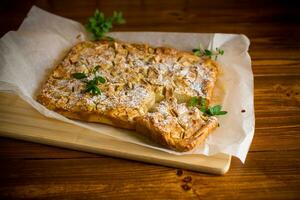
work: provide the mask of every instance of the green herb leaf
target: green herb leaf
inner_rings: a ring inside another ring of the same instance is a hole
[[[91,80],[87,80],[87,79],[81,81],[84,82],[86,84],[85,87],[85,92],[88,92],[94,95],[98,95],[101,94],[101,90],[99,89],[98,84],[100,83],[102,84],[106,82],[106,80],[105,78],[101,76],[97,76],[95,75],[98,70],[99,70],[100,66],[98,65],[93,68],[93,70],[89,73],[92,73],[96,76]],[[87,78],[87,75],[83,73],[76,73],[72,74],[72,76],[77,79],[80,79]]]
[[[86,87],[85,92],[89,92],[94,95],[98,95],[102,93],[101,92],[99,88],[94,84],[87,84]]]
[[[220,105],[216,105],[216,106],[211,107],[207,110],[208,112],[207,111],[208,114],[213,116],[214,115],[215,115],[219,112],[221,111],[221,106]]]
[[[73,73],[72,76],[73,77],[77,79],[80,79],[87,78],[87,75],[83,73]]]
[[[210,50],[206,49],[205,48],[204,53],[203,55],[208,56],[210,59],[213,54]]]
[[[113,26],[113,24],[123,24],[126,22],[125,21],[121,12],[114,11],[112,16],[108,18],[105,18],[104,14],[98,10],[96,10],[93,16],[90,18],[89,19],[86,25],[86,27],[87,31],[91,32],[93,36],[94,40],[98,40],[107,38],[109,40],[113,39],[111,37],[107,37],[106,34]]]
[[[102,83],[102,84],[106,82],[105,78],[101,76],[98,76],[94,78],[94,79],[96,83],[96,84],[101,83]]]
[[[216,114],[218,115],[224,115],[228,113],[227,111],[221,111]]]
[[[207,107],[207,102],[205,98],[201,98],[201,100],[199,110],[204,113],[206,113]]]
[[[97,85],[100,83],[105,83],[106,81],[104,77],[100,76],[96,76],[95,78],[94,76],[94,79],[87,82],[86,81],[86,85],[85,92],[88,92],[94,95],[98,95],[101,94],[101,91]]]
[[[202,57],[200,56],[202,56],[210,58],[214,58],[216,61],[219,55],[224,55],[224,50],[220,49],[221,48],[217,48],[215,49],[217,50],[213,51],[207,49],[203,49],[200,44],[200,47],[198,48],[192,49],[192,51],[194,54],[194,55]]]
[[[211,116],[218,115],[223,115],[227,114],[227,111],[222,111],[222,109],[221,105],[216,105],[212,107],[211,107],[207,110],[207,114]]]
[[[188,105],[189,107],[193,107],[198,105],[199,104],[199,100],[198,97],[193,97],[189,100]]]
[[[199,53],[200,51],[200,49],[193,49],[193,51],[192,49],[193,53]]]
[[[100,67],[98,64],[97,67],[96,65],[92,71],[94,74],[97,72]]]
[[[119,12],[115,11],[114,10],[113,15],[111,19],[112,21],[117,23],[118,24],[122,24],[126,23],[125,18],[124,20],[122,12]]]
[[[227,114],[227,111],[222,111],[222,109],[221,105],[216,105],[211,107],[207,107],[207,100],[204,98],[200,98],[200,101],[198,97],[192,97],[188,103],[188,106],[194,106],[198,108],[203,114],[211,116],[219,115],[223,115]]]
[[[194,55],[199,56],[201,56],[201,52],[200,49],[194,49],[192,50],[194,54]]]
[[[216,47],[216,51],[221,55],[224,55],[224,50],[217,48]]]

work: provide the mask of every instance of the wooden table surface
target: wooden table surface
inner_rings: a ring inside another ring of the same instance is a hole
[[[6,0],[0,2],[0,32],[1,36],[10,30],[16,30],[33,4],[56,14],[76,20],[84,23],[97,7],[109,15],[114,10],[122,10],[128,23],[113,30],[123,31],[148,31],[244,33],[251,39],[250,54],[252,58],[255,81],[255,105],[256,123],[255,136],[245,164],[234,158],[229,172],[223,176],[218,176],[193,172],[121,159],[85,153],[4,138],[0,138],[0,198],[15,199],[95,199],[99,198],[120,199],[199,199],[207,198],[216,199],[300,199],[300,38],[300,6],[293,2],[281,1],[223,1],[199,1],[195,0],[169,1],[164,0],[156,1],[137,0],[129,1],[65,1],[44,0],[36,1],[21,1],[15,2]]]

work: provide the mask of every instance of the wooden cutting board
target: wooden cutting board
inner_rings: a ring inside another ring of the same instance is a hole
[[[225,174],[229,169],[231,160],[231,156],[224,154],[219,154],[214,156],[194,155],[175,155],[119,140],[78,126],[53,119],[44,116],[38,112],[27,103],[15,95],[6,93],[0,93],[0,136],[8,137],[61,147],[88,152],[134,160],[179,168],[187,169],[195,171],[217,174]]]

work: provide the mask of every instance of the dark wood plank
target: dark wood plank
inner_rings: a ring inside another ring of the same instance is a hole
[[[270,59],[265,58],[261,59],[257,58],[252,61],[253,71],[256,77],[261,76],[300,76],[300,59],[278,59],[280,58]]]
[[[208,196],[211,198],[217,198],[254,199],[261,198],[284,199],[292,199],[298,197],[298,187],[300,183],[300,156],[299,151],[288,151],[276,152],[272,151],[249,152],[249,158],[244,166],[237,160],[233,161],[232,168],[228,174],[224,176],[218,176],[203,174],[187,171],[183,171],[183,175],[178,176],[176,169],[105,157],[57,159],[13,159],[5,160],[1,159],[1,162],[5,161],[6,165],[0,165],[0,171],[7,173],[1,175],[1,182],[0,193],[3,197],[16,198],[22,197],[27,199],[38,198],[48,199],[55,198],[63,199],[68,198],[82,199],[82,195],[87,199],[100,197],[121,198],[133,198],[142,196],[146,193],[154,195],[159,198],[168,199],[204,198]],[[187,184],[191,189],[185,192],[182,188],[183,180],[189,181],[188,175],[192,180]],[[153,199],[153,196],[149,195],[144,199]],[[256,195],[250,195],[256,190]]]

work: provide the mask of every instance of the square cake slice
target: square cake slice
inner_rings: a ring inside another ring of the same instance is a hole
[[[218,126],[218,121],[216,117],[205,116],[198,108],[194,107],[188,107],[186,103],[182,103],[178,104],[176,99],[169,98],[171,99],[162,101],[154,107],[152,111],[148,112],[145,116],[139,117],[137,119],[137,131],[141,133],[151,137],[154,141],[174,150],[182,152],[191,150],[199,144],[204,141],[204,140],[210,132]]]

